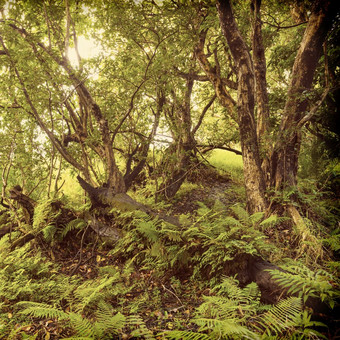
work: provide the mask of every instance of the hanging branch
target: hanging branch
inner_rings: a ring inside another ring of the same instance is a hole
[[[211,106],[214,102],[217,97],[217,96],[215,93],[214,95],[207,104],[204,108],[200,116],[196,125],[192,130],[192,134],[194,135],[197,131],[201,125],[205,116],[206,113]]]
[[[195,56],[199,62],[200,65],[213,85],[217,96],[221,102],[222,105],[227,108],[232,115],[236,107],[236,103],[226,89],[224,85],[224,81],[218,72],[217,68],[212,67],[209,61],[207,56],[204,52],[204,46],[207,34],[207,30],[202,30],[199,37],[199,41],[196,46],[195,51]]]
[[[328,86],[324,91],[319,101],[318,100],[315,104],[304,117],[302,117],[296,126],[296,129],[301,129],[304,124],[311,120],[318,110],[326,98],[330,91],[330,89]]]
[[[66,18],[66,27],[65,32],[66,30],[65,41],[65,52],[64,50],[65,56],[68,60],[69,58],[68,59],[69,46],[70,32],[71,18],[70,13],[68,0],[65,0]]]
[[[56,147],[57,149],[69,163],[83,173],[86,173],[86,169],[80,164],[69,154],[65,148],[63,148],[60,142],[47,127],[40,116],[30,97],[30,96],[26,88],[23,80],[8,50],[7,49],[1,36],[0,37],[0,42],[5,50],[8,57],[11,65],[20,84],[23,93],[27,102],[31,109],[31,111],[26,112],[31,115],[37,122],[38,124],[47,135],[51,141]]]

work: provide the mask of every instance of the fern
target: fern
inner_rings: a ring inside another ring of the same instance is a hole
[[[131,332],[131,336],[142,337],[145,339],[154,340],[156,340],[155,339],[152,332],[147,328],[144,322],[141,317],[134,315],[128,317],[126,321],[127,325],[131,326],[135,329]]]
[[[56,225],[52,224],[50,224],[48,225],[42,229],[42,231],[44,238],[47,242],[49,242],[53,241],[55,235],[57,231],[57,229]]]
[[[249,221],[250,217],[249,213],[242,207],[241,206],[240,204],[237,204],[232,207],[231,208],[232,212],[234,213],[238,220],[239,220],[244,223],[247,223]]]
[[[202,318],[198,318],[193,320],[199,327],[200,325],[199,331],[206,331],[209,333],[210,339],[228,339],[232,338],[247,339],[256,339],[256,334],[245,327],[241,323],[239,319],[234,319],[230,318],[225,320],[214,319]]]
[[[44,228],[44,227],[53,223],[57,217],[61,214],[60,210],[55,211],[53,207],[52,203],[55,202],[55,199],[48,199],[50,200],[45,200],[37,205],[34,210],[34,214],[33,227],[35,231],[39,231]]]
[[[286,299],[281,301],[276,305],[272,307],[269,311],[253,319],[253,325],[257,330],[261,331],[269,336],[274,334],[277,335],[283,334],[286,331],[292,331],[298,325],[298,321],[300,316],[302,312],[302,303],[301,298],[295,297],[289,297]]]
[[[113,277],[106,276],[96,280],[89,280],[82,285],[77,288],[75,292],[75,296],[81,301],[80,304],[83,310],[87,307],[94,305],[107,296],[113,295],[115,291],[112,286],[112,285],[120,280],[120,274],[116,273]]]
[[[287,271],[272,270],[268,270],[273,278],[283,287],[287,289],[289,294],[298,294],[298,296],[302,298],[305,303],[309,297],[319,297],[323,301],[327,302],[332,308],[334,307],[336,298],[340,296],[339,291],[333,288],[330,282],[336,279],[329,273],[323,270],[312,271],[301,263],[300,266],[295,265],[281,266]]]
[[[161,336],[165,336],[167,339],[176,340],[184,340],[182,339],[189,340],[209,340],[212,338],[206,334],[202,333],[193,332],[187,331],[169,331],[167,332],[162,334]]]
[[[94,325],[87,319],[82,316],[81,314],[73,313],[68,313],[68,318],[73,329],[76,331],[76,335],[81,337],[92,338],[96,338],[96,334]]]
[[[34,302],[26,301],[21,301],[23,302],[19,302],[15,305],[18,307],[22,307],[24,308],[20,313],[20,314],[33,316],[39,318],[49,318],[61,320],[65,320],[69,318],[68,314],[56,308],[54,308],[47,304],[43,303]]]
[[[104,301],[100,301],[96,315],[98,321],[91,321],[80,314],[72,312],[68,313],[62,311],[56,308],[51,307],[47,304],[28,302],[24,301],[17,304],[18,307],[25,307],[20,313],[24,315],[30,315],[42,319],[49,318],[56,319],[60,321],[68,321],[70,325],[75,332],[75,336],[66,339],[96,339],[100,340],[105,339],[111,339],[113,335],[118,334],[125,325],[126,317],[119,313],[113,316],[110,307]],[[139,321],[138,326],[144,325]]]
[[[78,229],[78,230],[82,230],[86,225],[86,221],[82,219],[78,218],[78,219],[73,220],[68,223],[63,229],[60,235],[61,237],[62,240],[70,231]]]

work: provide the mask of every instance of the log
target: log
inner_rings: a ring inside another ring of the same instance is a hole
[[[16,185],[16,186],[12,188],[9,190],[10,196],[10,198],[18,202],[18,203],[23,209],[26,216],[25,217],[26,221],[28,224],[32,224],[33,220],[34,212],[34,207],[35,207],[37,203],[27,195],[23,194],[22,189],[19,185]]]
[[[10,250],[13,251],[16,247],[20,247],[24,245],[36,237],[33,233],[28,233],[16,240],[11,244]]]
[[[120,211],[140,211],[144,212],[150,216],[154,218],[158,218],[167,222],[175,225],[180,226],[179,219],[174,216],[169,216],[163,213],[159,213],[153,210],[149,207],[136,201],[127,194],[125,193],[115,193],[113,188],[103,186],[95,188],[79,176],[76,176],[81,186],[88,194],[90,198],[92,205],[91,209],[114,208],[118,209]]]
[[[6,227],[2,227],[0,230],[0,239],[5,235],[11,232],[12,229],[11,226],[4,226]]]
[[[233,260],[226,263],[224,274],[230,276],[237,274],[237,277],[242,287],[252,282],[256,282],[261,292],[261,299],[262,303],[275,304],[283,297],[286,296],[287,289],[282,288],[271,276],[267,270],[277,270],[284,271],[283,269],[271,263],[256,255],[246,254],[238,254]]]

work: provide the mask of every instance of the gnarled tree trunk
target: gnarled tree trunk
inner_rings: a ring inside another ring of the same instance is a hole
[[[307,93],[311,88],[318,61],[322,53],[322,46],[326,37],[327,33],[331,27],[332,21],[337,12],[335,5],[335,1],[329,1],[321,0],[314,3],[312,12],[293,66],[290,86],[278,137],[274,150],[271,156],[271,185],[277,189],[281,189],[286,186],[295,186],[297,183],[298,159],[301,145],[301,130],[303,126],[302,119],[307,115],[308,105]]]
[[[244,169],[244,176],[247,199],[248,212],[252,213],[265,210],[267,206],[265,195],[265,182],[261,166],[258,143],[256,123],[254,113],[255,103],[254,99],[255,91],[254,69],[252,60],[247,46],[239,30],[234,17],[231,6],[230,1],[218,1],[217,5],[222,31],[228,43],[237,70],[238,84],[237,113],[240,135],[242,152]]]

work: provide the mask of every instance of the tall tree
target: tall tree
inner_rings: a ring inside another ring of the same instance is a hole
[[[253,36],[253,55],[252,57],[236,22],[230,0],[217,0],[217,7],[222,31],[228,43],[237,70],[238,92],[237,108],[244,165],[245,182],[247,195],[248,207],[250,211],[263,210],[266,206],[264,191],[265,187],[264,175],[260,165],[260,161],[257,125],[254,118],[255,100],[256,97],[258,102],[259,132],[264,132],[267,113],[265,78],[264,57],[261,45],[261,31],[259,26],[260,14],[260,1],[253,1],[252,5],[255,13],[255,22]],[[317,107],[313,107],[308,110],[308,101],[305,95],[312,87],[314,73],[322,51],[322,45],[337,13],[335,1],[320,1],[313,4],[307,26],[297,54],[291,74],[289,88],[277,140],[270,156],[270,184],[277,189],[281,189],[285,186],[296,185],[299,152],[301,143],[301,129],[314,113]]]

